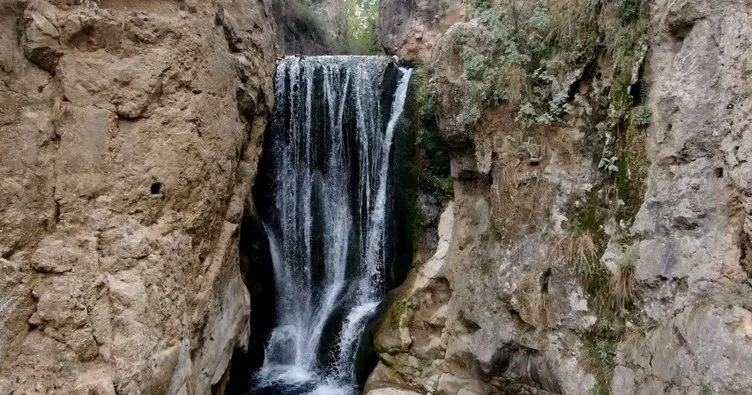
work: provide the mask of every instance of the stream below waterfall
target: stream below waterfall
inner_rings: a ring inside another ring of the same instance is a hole
[[[407,122],[403,114],[412,70],[397,67],[389,58],[356,56],[320,56],[316,57],[287,57],[278,64],[275,79],[276,104],[260,168],[267,175],[256,180],[264,183],[254,195],[268,243],[274,278],[274,321],[264,347],[263,365],[253,374],[250,394],[352,394],[358,391],[356,367],[364,331],[390,287],[389,272],[395,258],[394,214],[395,188],[395,137]]]

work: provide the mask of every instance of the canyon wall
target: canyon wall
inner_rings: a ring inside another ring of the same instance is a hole
[[[438,127],[451,156],[454,197],[441,214],[438,246],[432,258],[418,261],[405,284],[398,290],[374,340],[381,361],[367,383],[367,394],[612,393],[616,394],[745,393],[752,391],[748,368],[752,363],[752,272],[749,258],[751,218],[748,117],[752,51],[744,44],[752,38],[752,6],[745,0],[630,1],[478,1],[466,6],[466,18],[442,30],[443,10],[463,8],[462,1],[411,1],[385,0],[382,5],[382,41],[388,51],[416,62],[431,76],[428,88],[438,108]],[[429,35],[405,26],[428,26]]]
[[[344,0],[280,0],[273,2],[274,17],[278,26],[277,33],[277,40],[278,52],[285,54],[309,55],[341,54],[346,52],[347,12],[347,7]]]
[[[399,56],[399,58],[429,62],[431,54],[431,50],[440,36],[455,23],[465,21],[467,9],[466,1],[456,0],[380,0],[379,22],[380,26],[379,39],[387,53]]]
[[[249,332],[249,298],[238,264],[238,234],[242,216],[254,214],[248,198],[255,175],[266,119],[273,102],[274,32],[271,1],[237,1],[1,0],[0,5],[0,289],[0,394],[195,394],[220,393],[233,349],[247,346]]]

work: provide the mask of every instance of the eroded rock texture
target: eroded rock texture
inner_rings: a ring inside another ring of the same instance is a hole
[[[379,40],[387,52],[403,58],[419,60],[426,62],[430,61],[431,49],[443,32],[453,24],[465,20],[467,9],[466,1],[454,0],[382,0],[380,4],[380,25]]]
[[[247,344],[249,327],[249,296],[238,269],[238,229],[255,172],[265,120],[273,95],[271,88],[274,38],[270,1],[84,1],[2,0],[0,6],[0,230],[0,394],[204,394],[219,390],[233,350]]]
[[[620,344],[613,384],[614,393],[746,393],[752,391],[752,377],[748,374],[752,359],[752,285],[749,261],[750,203],[750,124],[752,51],[747,43],[752,37],[752,9],[747,1],[660,1],[656,6],[653,18],[655,30],[650,61],[654,81],[650,95],[650,103],[655,112],[648,148],[652,164],[647,193],[633,229],[640,238],[641,255],[634,274],[639,285],[639,312],[649,321],[658,327],[636,342]]]
[[[418,262],[375,336],[380,361],[366,388],[372,394],[606,393],[623,394],[750,393],[752,306],[748,150],[752,52],[746,44],[752,37],[752,9],[746,0],[653,1],[645,8],[646,42],[623,35],[610,50],[588,53],[569,64],[565,73],[548,75],[552,94],[546,103],[555,103],[558,91],[569,97],[571,116],[557,121],[537,118],[533,127],[519,125],[525,101],[515,89],[533,78],[541,87],[540,70],[556,70],[544,57],[538,70],[512,66],[503,95],[494,105],[485,105],[467,121],[466,105],[473,72],[490,41],[482,36],[484,19],[473,16],[440,33],[435,45],[415,46],[415,39],[382,39],[390,52],[418,59],[430,59],[431,90],[438,105],[441,134],[451,150],[454,200],[442,215],[437,254],[426,262]],[[605,1],[589,23],[607,38],[613,23],[636,28],[641,26],[629,9],[608,9],[617,2]],[[584,1],[539,1],[551,15],[565,15]],[[510,15],[524,15],[525,2],[490,2],[489,8]],[[495,46],[514,40],[515,31],[496,31]],[[398,15],[395,2],[386,1],[381,23]],[[403,25],[420,24],[429,19],[412,12]],[[635,18],[628,22],[615,21],[613,16]]]
[[[347,7],[344,0],[279,0],[273,2],[274,17],[278,26],[277,33],[277,43],[279,52],[286,54],[308,55],[340,54],[345,52],[345,36],[347,28]]]

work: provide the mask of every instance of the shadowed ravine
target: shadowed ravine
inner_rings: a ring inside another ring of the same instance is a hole
[[[389,267],[395,257],[391,217],[394,210],[393,171],[395,133],[399,133],[411,71],[398,68],[385,57],[290,57],[279,63],[275,80],[276,106],[261,165],[255,193],[264,230],[267,235],[274,274],[275,300],[274,322],[264,350],[263,364],[252,377],[252,393],[297,393],[346,394],[357,392],[355,361],[363,330],[387,291]]]

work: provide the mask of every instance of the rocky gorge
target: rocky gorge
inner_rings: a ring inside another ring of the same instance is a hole
[[[370,395],[451,394],[742,394],[752,392],[752,298],[750,148],[752,2],[744,0],[380,0],[378,46],[414,73],[406,113],[413,125],[415,158],[398,170],[415,177],[418,193],[401,197],[415,212],[403,213],[411,230],[399,229],[403,253],[414,261],[405,281],[387,295],[363,337],[377,361],[361,390]],[[264,333],[273,319],[265,289],[273,279],[260,251],[265,240],[253,191],[275,104],[275,65],[282,54],[348,54],[348,2],[333,0],[312,1],[0,0],[0,394],[231,394],[248,392],[232,383],[253,373],[245,365],[263,358]]]

